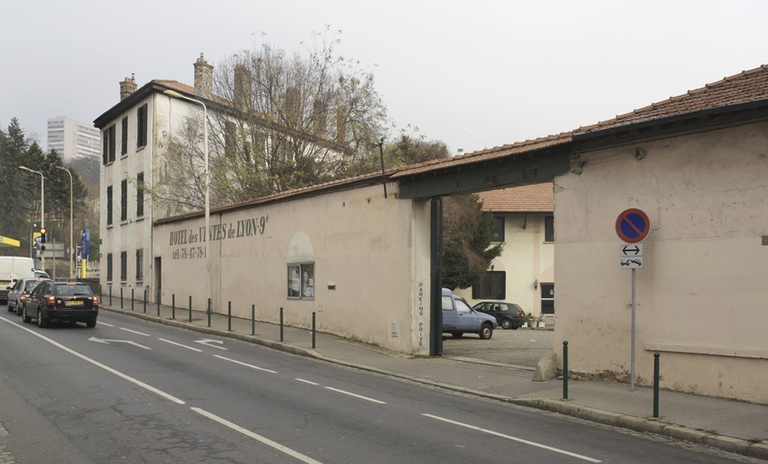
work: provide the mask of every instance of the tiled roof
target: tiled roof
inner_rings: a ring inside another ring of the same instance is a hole
[[[572,141],[572,132],[567,132],[550,136],[487,149],[453,157],[440,159],[407,166],[398,169],[395,173],[390,176],[392,180],[445,168],[486,161],[532,152],[566,144]]]
[[[553,195],[553,182],[537,184],[480,192],[478,195],[483,204],[482,211],[503,212],[551,212],[554,210]]]
[[[596,124],[579,128],[575,133],[585,133],[665,118],[763,100],[768,99],[768,65],[763,65],[758,68],[747,71],[728,77],[699,89],[689,91],[685,94],[667,99],[616,117],[610,120],[600,122]]]

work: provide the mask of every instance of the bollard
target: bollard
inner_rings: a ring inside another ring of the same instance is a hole
[[[568,342],[563,340],[563,399],[568,399]]]
[[[231,301],[228,301],[228,331],[231,331]]]
[[[109,305],[112,306],[112,287],[110,284],[109,289]]]
[[[211,327],[211,298],[208,298],[207,305],[207,319],[208,327]]]
[[[175,320],[175,294],[172,294],[172,320]]]
[[[189,321],[191,324],[192,320],[192,297],[190,294],[189,299]]]
[[[123,287],[121,287],[120,290],[120,307],[122,310],[124,306],[123,305],[124,298],[123,297]]]
[[[653,411],[653,417],[658,419],[659,415],[659,394],[660,372],[660,355],[657,351],[654,355],[654,388]]]
[[[315,349],[316,345],[316,312],[312,312],[312,349]]]
[[[134,288],[131,288],[131,311],[134,311]]]
[[[284,341],[283,332],[283,307],[280,307],[280,341],[282,342]]]
[[[102,302],[103,302],[102,288],[102,284],[99,284],[99,301]]]
[[[147,309],[147,290],[145,287],[143,294],[143,311],[146,315]]]
[[[159,289],[158,290],[156,299],[157,307],[157,317],[160,317],[161,296],[161,293]]]
[[[252,317],[252,331],[251,335],[255,335],[255,305],[252,305],[252,309],[251,313]]]

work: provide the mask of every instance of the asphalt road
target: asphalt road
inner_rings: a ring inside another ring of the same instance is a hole
[[[492,339],[482,340],[475,334],[466,334],[457,339],[450,336],[445,337],[443,343],[443,357],[463,357],[532,368],[536,367],[540,359],[552,351],[554,331],[550,330],[520,328],[516,330],[506,330],[499,328],[493,331]]]
[[[20,463],[159,463],[163,462],[248,463],[383,463],[424,462],[455,463],[480,462],[531,462],[712,463],[733,462],[697,448],[689,449],[605,427],[466,395],[455,394],[384,376],[367,373],[236,341],[207,336],[112,313],[102,313],[96,329],[68,325],[45,329],[23,323],[16,315],[1,313],[0,318],[0,420],[10,434],[2,439]],[[455,345],[467,348],[504,340],[496,334],[492,340],[464,339]],[[503,337],[532,337],[517,330]]]

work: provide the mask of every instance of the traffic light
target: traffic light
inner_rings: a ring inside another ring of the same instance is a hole
[[[41,228],[40,229],[41,243],[46,243],[46,235],[47,229],[43,227]]]

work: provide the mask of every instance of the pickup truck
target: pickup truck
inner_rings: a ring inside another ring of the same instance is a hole
[[[498,325],[497,320],[493,317],[475,310],[462,298],[454,294],[448,288],[442,288],[442,332],[451,334],[455,338],[459,338],[465,333],[477,333],[481,339],[491,339],[493,331]]]

